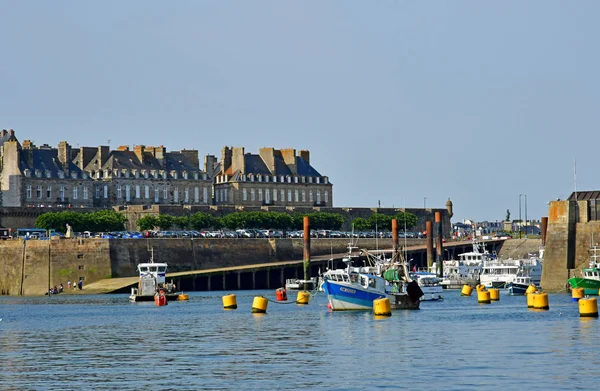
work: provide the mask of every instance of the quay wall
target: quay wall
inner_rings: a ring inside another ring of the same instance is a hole
[[[156,262],[168,262],[170,272],[177,272],[225,267],[231,267],[291,260],[301,260],[303,256],[303,239],[189,239],[153,238],[151,239],[67,239],[45,240],[12,240],[0,241],[0,295],[42,295],[51,287],[62,283],[66,290],[67,282],[83,280],[84,285],[107,278],[128,277],[136,276],[136,264],[149,261],[152,252]],[[323,256],[345,253],[349,239],[312,239],[311,244],[311,256]],[[358,244],[361,248],[374,249],[391,249],[392,239],[360,239]],[[424,239],[409,239],[407,245],[424,244]]]

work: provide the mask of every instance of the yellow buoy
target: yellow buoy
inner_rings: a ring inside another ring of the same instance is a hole
[[[579,309],[580,317],[598,317],[598,306],[596,298],[581,298],[579,301]]]
[[[187,294],[182,293],[178,295],[178,300],[182,301],[189,300],[189,295]]]
[[[573,301],[577,301],[581,299],[585,296],[584,292],[584,288],[573,288],[572,291],[572,299]]]
[[[483,303],[487,304],[491,303],[490,294],[490,292],[485,290],[481,291],[478,291],[478,303]]]
[[[465,284],[462,289],[461,292],[461,296],[471,296],[473,289],[470,285],[467,285]]]
[[[223,296],[222,298],[224,309],[237,309],[237,303],[235,294],[231,294],[229,295]]]
[[[382,298],[378,299],[373,300],[373,309],[374,315],[379,316],[391,316],[391,309],[390,300],[387,298]]]
[[[526,291],[526,295],[532,293],[534,293],[537,289],[535,285],[536,284],[530,284],[527,289]]]
[[[527,304],[528,308],[533,308],[534,304],[533,303],[534,297],[533,297],[535,293],[531,292],[533,293],[530,293],[526,294],[527,298]]]
[[[548,296],[547,293],[538,292],[531,295],[533,295],[533,308],[536,309],[541,309],[548,310],[549,308]]]
[[[267,299],[261,296],[254,297],[251,313],[266,313],[268,303]]]
[[[499,289],[495,288],[491,288],[489,291],[490,295],[490,299],[493,301],[499,301],[500,299],[500,293]]]
[[[304,305],[309,303],[309,299],[310,295],[308,292],[304,291],[299,291],[297,295],[297,299],[296,303],[298,304],[302,304]]]
[[[486,290],[485,285],[481,284],[478,284],[476,287],[477,292],[480,292],[485,290],[485,288]]]

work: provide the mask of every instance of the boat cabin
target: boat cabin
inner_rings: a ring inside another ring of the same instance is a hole
[[[164,284],[166,280],[167,263],[142,263],[138,265],[138,271],[141,278],[145,276],[152,276],[156,280],[156,284]]]

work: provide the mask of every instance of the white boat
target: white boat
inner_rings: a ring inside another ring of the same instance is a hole
[[[459,289],[465,284],[474,286],[479,284],[480,276],[484,263],[495,258],[495,254],[490,254],[474,237],[473,242],[473,251],[459,254],[458,260],[451,260],[443,261],[443,274],[441,283],[442,287]]]
[[[138,264],[137,269],[139,276],[138,288],[132,288],[129,298],[131,302],[150,301],[154,301],[155,295],[162,289],[168,300],[177,300],[179,293],[175,291],[176,287],[173,282],[167,283],[166,281],[167,263],[155,263],[153,257],[153,252],[151,248],[151,257],[150,262]]]
[[[531,281],[531,277],[527,276],[517,276],[513,281],[507,284],[507,288],[510,295],[524,295],[529,287],[532,283]]]
[[[423,293],[421,300],[426,301],[443,300],[443,289],[441,284],[440,284],[442,280],[434,273],[425,271],[418,271],[408,274],[412,279],[417,281]]]
[[[285,285],[285,289],[289,291],[292,290],[315,290],[318,284],[316,277],[312,277],[307,280],[295,278],[291,279],[286,279]]]
[[[534,255],[529,258],[525,259],[511,259],[503,260],[497,259],[485,262],[480,277],[480,283],[488,288],[506,288],[509,283],[513,283],[517,277],[530,277],[530,282],[539,287],[542,273],[542,260]]]
[[[348,310],[373,310],[373,300],[384,298],[388,298],[392,309],[418,309],[422,292],[417,282],[403,277],[408,275],[404,264],[391,260],[384,263],[381,258],[371,256],[367,251],[363,250],[362,253],[371,264],[364,267],[353,267],[352,264],[355,258],[351,253],[353,248],[350,244],[348,257],[344,258],[347,268],[328,270],[323,274],[323,288],[327,295],[330,307],[333,311]]]

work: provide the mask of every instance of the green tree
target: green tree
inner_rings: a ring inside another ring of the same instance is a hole
[[[161,230],[167,230],[173,226],[174,222],[174,217],[170,215],[164,214],[160,214],[157,218],[157,225],[159,226]]]
[[[212,215],[200,212],[198,212],[190,216],[189,223],[190,227],[196,230],[200,230],[217,226],[217,219],[214,217]]]
[[[187,216],[176,216],[178,217],[174,217],[173,222],[176,226],[183,230],[189,228],[190,224],[190,218]]]
[[[137,225],[139,230],[142,231],[147,231],[154,230],[155,227],[158,226],[157,219],[157,217],[152,215],[145,215],[137,220]]]
[[[52,229],[58,232],[66,232],[66,227],[68,223],[75,232],[90,231],[119,231],[124,229],[124,223],[127,221],[125,216],[113,210],[104,210],[102,211],[87,213],[80,213],[69,211],[44,213],[37,218],[35,224],[37,228]]]

